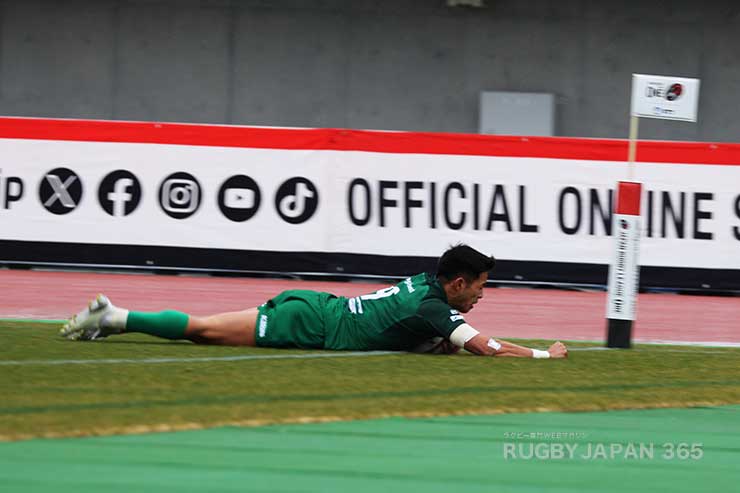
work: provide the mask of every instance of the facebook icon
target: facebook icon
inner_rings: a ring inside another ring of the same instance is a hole
[[[98,197],[101,207],[110,215],[116,217],[121,217],[129,215],[137,208],[141,198],[141,188],[139,180],[130,172],[126,170],[117,170],[107,174],[100,184],[98,191]]]

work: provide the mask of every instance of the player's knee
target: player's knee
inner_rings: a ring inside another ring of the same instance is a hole
[[[199,317],[191,316],[188,325],[186,333],[190,336],[201,338],[207,337],[209,330],[209,317]]]
[[[185,337],[189,340],[197,344],[219,344],[219,338],[218,331],[213,330],[209,325],[207,318],[191,318]]]

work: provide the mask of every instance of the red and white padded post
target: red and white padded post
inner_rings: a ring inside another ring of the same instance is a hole
[[[609,268],[608,283],[607,322],[607,346],[617,348],[631,348],[632,326],[635,319],[636,305],[639,283],[639,266],[640,218],[641,184],[633,182],[618,182],[616,209],[613,218],[613,228],[615,245],[614,254]]]

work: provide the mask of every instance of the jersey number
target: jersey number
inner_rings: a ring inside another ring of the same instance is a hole
[[[400,292],[400,288],[397,286],[393,286],[376,291],[373,293],[349,299],[349,308],[352,313],[357,313],[362,314],[363,312],[362,302],[365,301],[381,299],[392,296]]]
[[[379,290],[374,293],[369,294],[361,296],[360,297],[361,300],[374,300],[389,297],[397,294],[401,289],[397,286],[393,286]]]

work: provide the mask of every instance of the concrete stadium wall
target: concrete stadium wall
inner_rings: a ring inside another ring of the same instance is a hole
[[[557,96],[557,135],[626,138],[632,72],[697,77],[702,79],[698,124],[641,120],[640,138],[738,142],[740,124],[734,113],[740,82],[740,7],[735,1],[603,2],[556,0],[487,0],[485,9],[447,8],[443,0],[5,0],[0,2],[0,115],[171,121],[312,127],[333,127],[477,133],[479,93],[485,90],[551,92]]]

